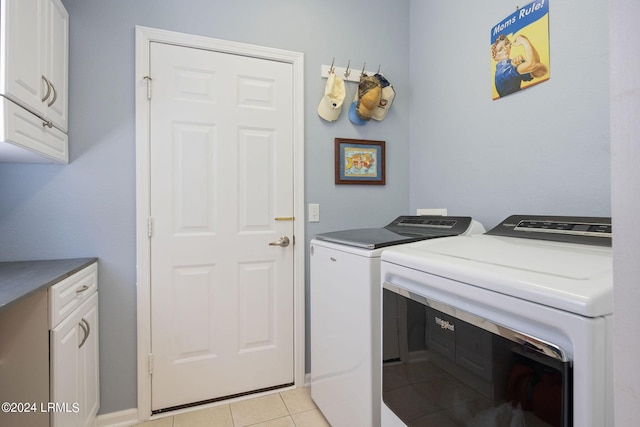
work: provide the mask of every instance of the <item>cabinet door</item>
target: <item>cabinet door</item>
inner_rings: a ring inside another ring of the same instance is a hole
[[[51,421],[53,427],[76,427],[92,425],[98,406],[99,399],[97,358],[98,354],[97,317],[98,305],[98,294],[94,293],[89,299],[51,331],[51,402],[58,405],[52,413]]]
[[[90,304],[83,316],[88,330],[88,336],[83,346],[79,348],[82,371],[80,377],[80,381],[82,401],[81,413],[83,414],[82,426],[92,426],[98,411],[100,402],[99,393],[99,362],[98,307],[98,295],[97,293],[91,298],[95,301],[86,301]]]
[[[51,402],[61,404],[80,405],[80,369],[81,363],[79,345],[82,341],[84,332],[80,325],[82,318],[82,313],[79,309],[51,331],[51,361],[50,374]],[[70,426],[80,426],[81,417],[79,410],[74,414],[73,409],[69,411],[56,410],[51,413],[52,427]]]
[[[47,0],[48,5],[46,9],[47,35],[44,40],[46,55],[44,76],[51,82],[52,92],[49,97],[44,101],[46,105],[46,118],[62,131],[67,132],[68,124],[68,105],[67,101],[68,85],[68,55],[69,19],[68,14],[60,0]]]
[[[4,58],[2,58],[5,76],[2,86],[2,94],[17,104],[50,121],[60,130],[67,132],[68,112],[67,100],[68,84],[68,49],[69,21],[67,12],[60,0],[1,0],[2,33]]]
[[[41,99],[46,93],[47,86],[43,78],[43,74],[45,66],[45,47],[43,43],[46,34],[45,11],[46,3],[42,0],[2,0],[2,36],[3,40],[2,45],[4,55],[2,59],[5,77],[2,83],[2,93],[7,97],[18,104],[32,111],[42,115],[44,111],[44,104]]]

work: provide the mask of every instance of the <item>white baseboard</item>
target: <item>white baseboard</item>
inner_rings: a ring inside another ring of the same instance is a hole
[[[98,415],[94,424],[95,427],[128,427],[134,425],[138,423],[138,410],[135,408],[126,410],[112,413]]]

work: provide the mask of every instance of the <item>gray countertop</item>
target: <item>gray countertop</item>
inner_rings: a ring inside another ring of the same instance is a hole
[[[25,297],[40,290],[46,289],[97,261],[97,258],[77,258],[75,259],[47,260],[7,262],[0,262],[0,312]]]

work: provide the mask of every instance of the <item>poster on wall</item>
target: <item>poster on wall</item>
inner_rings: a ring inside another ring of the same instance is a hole
[[[516,12],[502,20],[491,29],[491,54],[492,98],[495,100],[546,81],[550,78],[549,59],[549,0],[537,0],[525,6],[517,8]]]

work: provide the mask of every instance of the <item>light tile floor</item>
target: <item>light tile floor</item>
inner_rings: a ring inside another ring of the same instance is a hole
[[[310,388],[305,387],[250,399],[198,410],[191,412],[171,416],[135,425],[139,427],[277,427],[331,427],[310,397]]]

